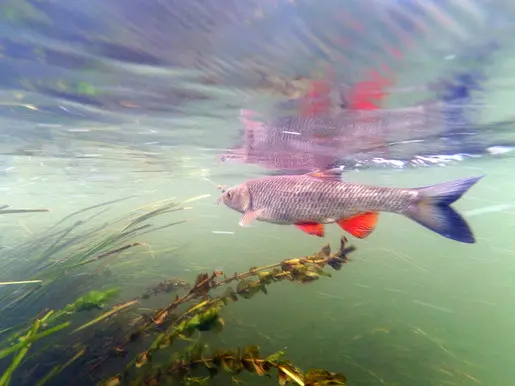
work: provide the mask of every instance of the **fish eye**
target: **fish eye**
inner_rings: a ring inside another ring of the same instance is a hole
[[[227,192],[227,197],[230,199],[232,196],[232,192],[228,191]]]

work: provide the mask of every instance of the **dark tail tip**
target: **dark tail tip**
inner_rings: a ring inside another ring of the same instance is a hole
[[[449,205],[461,198],[475,183],[485,176],[479,176],[470,178],[462,179],[417,189],[419,193],[419,197],[417,201],[410,211],[405,214],[412,219],[427,228],[447,238],[464,243],[476,243],[475,238],[468,224],[458,212]]]
[[[459,213],[450,206],[436,205],[424,205],[419,205],[407,216],[427,228],[447,238],[464,243],[475,243],[476,241],[474,236],[469,226]]]

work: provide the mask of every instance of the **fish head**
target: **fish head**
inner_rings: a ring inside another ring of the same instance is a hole
[[[223,191],[220,200],[227,206],[232,209],[241,213],[245,212],[250,208],[251,204],[251,197],[250,192],[246,184],[241,184],[236,186],[231,187]]]

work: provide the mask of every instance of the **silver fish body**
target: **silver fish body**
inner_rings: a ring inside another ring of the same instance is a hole
[[[418,188],[398,188],[382,187],[345,182],[341,181],[337,168],[322,172],[314,172],[303,175],[289,175],[265,177],[249,180],[224,192],[221,198],[225,205],[243,214],[240,225],[247,225],[254,220],[285,225],[295,224],[301,228],[318,224],[338,223],[341,227],[358,237],[367,237],[373,229],[379,212],[392,212],[406,216],[427,228],[445,237],[464,243],[475,243],[475,238],[467,223],[451,205],[484,176],[466,178]],[[349,224],[343,225],[346,220],[367,215],[367,223],[353,224],[354,234]],[[323,232],[311,233],[323,237]]]
[[[326,224],[364,212],[373,211],[382,211],[403,213],[409,209],[417,199],[418,192],[414,190],[369,186],[344,182],[320,179],[304,175],[298,176],[286,176],[268,177],[251,180],[245,183],[250,195],[252,208],[265,208],[256,219],[262,221],[279,224],[293,224],[301,222],[310,222]]]

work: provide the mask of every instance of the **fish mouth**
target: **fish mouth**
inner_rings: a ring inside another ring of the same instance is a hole
[[[216,205],[220,205],[223,201],[223,195],[226,191],[227,190],[227,186],[223,185],[216,185],[217,189],[220,190],[221,194],[217,200],[216,201]]]

